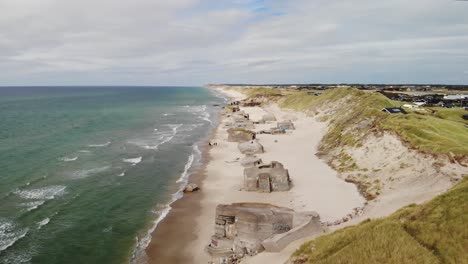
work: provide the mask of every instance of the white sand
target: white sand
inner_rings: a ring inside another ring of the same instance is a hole
[[[265,149],[266,153],[258,155],[266,163],[273,161],[279,161],[288,169],[294,186],[289,192],[259,193],[241,191],[243,180],[243,168],[239,162],[230,162],[243,157],[237,148],[237,143],[227,142],[227,133],[223,125],[219,126],[212,142],[218,142],[218,146],[214,147],[210,150],[211,159],[208,164],[206,170],[207,175],[201,187],[205,197],[201,202],[201,211],[195,227],[198,234],[197,240],[192,243],[187,252],[198,263],[207,263],[209,257],[204,250],[214,232],[214,223],[215,209],[218,204],[228,204],[238,202],[257,202],[268,203],[292,208],[298,211],[315,211],[319,213],[322,221],[328,221],[340,218],[351,212],[353,208],[362,206],[365,201],[359,194],[355,186],[337,177],[336,172],[315,155],[318,144],[326,131],[326,125],[299,113],[287,113],[274,106],[270,106],[265,109],[274,114],[278,120],[293,119],[296,129],[289,134],[283,135],[259,135],[258,139]],[[256,257],[244,260],[245,263],[280,263],[285,260],[303,241],[299,241],[284,249],[282,254],[274,253],[261,253]],[[253,121],[259,119],[266,113],[264,109],[258,107],[242,108],[248,114]],[[234,91],[225,91],[231,97],[241,99],[243,95]],[[274,122],[270,124],[257,125],[256,130],[269,128],[277,124]]]

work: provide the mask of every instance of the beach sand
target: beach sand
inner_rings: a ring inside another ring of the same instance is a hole
[[[237,148],[237,143],[227,142],[227,130],[223,125],[223,119],[214,134],[211,141],[219,144],[208,149],[207,162],[201,171],[197,175],[191,176],[190,182],[198,183],[201,188],[201,192],[187,195],[182,199],[173,204],[173,209],[169,214],[159,225],[153,235],[153,239],[146,251],[151,263],[207,263],[210,259],[204,250],[214,232],[214,221],[215,209],[218,204],[228,204],[238,202],[256,202],[267,203],[291,208],[298,211],[315,211],[319,213],[322,221],[330,221],[338,219],[351,212],[353,208],[363,206],[365,200],[360,195],[355,185],[348,183],[337,177],[336,172],[329,167],[325,162],[316,156],[317,147],[326,130],[326,124],[317,121],[300,113],[283,111],[275,105],[270,105],[262,108],[258,107],[240,108],[250,115],[250,120],[258,120],[267,112],[274,114],[278,120],[292,119],[297,129],[284,135],[258,135],[259,142],[264,146],[265,154],[257,154],[264,162],[279,161],[288,169],[293,185],[290,191],[286,192],[260,193],[242,191],[243,179],[243,168],[237,159],[244,157]],[[271,258],[276,264],[279,256],[285,260],[301,243],[305,241],[297,241],[279,253],[262,253],[257,256],[244,260],[245,263],[261,263]],[[241,93],[229,90],[222,90],[226,95],[233,99],[240,99],[245,98]],[[261,130],[276,126],[276,121],[268,124],[256,125],[255,130]]]

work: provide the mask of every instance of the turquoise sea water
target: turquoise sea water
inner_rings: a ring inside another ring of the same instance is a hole
[[[223,99],[207,89],[194,87],[0,87],[0,263],[127,263],[149,243],[148,233],[168,210],[167,204],[178,197],[181,193],[176,193],[200,158],[198,144],[206,138],[217,122],[216,117],[219,107],[212,105],[224,103]]]

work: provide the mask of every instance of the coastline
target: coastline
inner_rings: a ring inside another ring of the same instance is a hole
[[[144,250],[145,254],[135,259],[135,263],[143,263],[147,264],[156,263],[190,263],[191,257],[181,253],[182,249],[187,248],[191,242],[196,239],[196,233],[193,228],[195,221],[199,214],[201,206],[201,201],[204,195],[202,188],[200,191],[184,193],[182,197],[170,204],[170,210],[167,214],[158,224],[151,234],[151,241]],[[187,182],[196,184],[201,187],[206,176],[206,167],[210,160],[210,156],[208,144],[215,136],[217,130],[222,123],[221,110],[217,114],[217,124],[211,130],[206,138],[199,142],[199,149],[201,153],[200,162],[200,166],[188,175]]]
[[[282,162],[290,172],[294,185],[290,192],[262,193],[241,191],[242,185],[242,172],[243,168],[236,160],[242,156],[238,151],[236,143],[227,142],[227,132],[223,125],[225,117],[220,118],[217,125],[210,138],[220,145],[209,149],[205,144],[202,151],[203,159],[203,164],[198,171],[190,176],[189,181],[197,184],[202,190],[198,192],[186,194],[171,205],[172,209],[152,234],[152,240],[146,249],[147,263],[206,263],[211,259],[204,251],[204,247],[209,243],[214,227],[214,219],[215,209],[218,204],[227,204],[237,202],[255,202],[268,203],[293,209],[297,211],[318,211],[324,222],[338,219],[347,214],[354,208],[362,206],[365,201],[358,191],[355,185],[348,183],[337,177],[337,172],[330,168],[325,162],[316,156],[318,144],[326,131],[326,123],[321,123],[298,112],[287,112],[274,105],[269,105],[263,108],[257,107],[242,108],[254,120],[260,119],[267,111],[274,114],[280,119],[293,119],[297,126],[297,130],[287,135],[275,135],[260,136],[259,140],[265,147],[266,153],[260,155],[264,162],[277,161]],[[263,253],[251,258],[244,259],[243,263],[263,263],[265,257],[272,257],[277,260],[278,253]],[[246,97],[234,91],[218,90],[232,100],[239,100]],[[298,244],[293,242],[289,247],[279,253],[282,259],[286,260]],[[270,123],[256,126],[256,131],[272,127]]]

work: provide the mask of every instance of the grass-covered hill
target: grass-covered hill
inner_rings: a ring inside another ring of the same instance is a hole
[[[368,133],[378,131],[386,131],[397,135],[411,147],[425,153],[434,154],[445,154],[454,159],[465,159],[468,155],[468,128],[464,125],[468,125],[468,121],[463,119],[462,115],[467,113],[462,109],[450,109],[434,107],[413,111],[408,110],[409,114],[390,114],[380,111],[385,107],[401,106],[403,102],[393,101],[376,92],[369,92],[348,88],[338,88],[328,90],[317,96],[313,92],[299,91],[285,91],[261,88],[238,89],[252,99],[264,97],[276,102],[282,107],[300,111],[306,111],[312,114],[321,114],[323,119],[329,121],[329,129],[322,142],[322,150],[332,149],[340,145],[358,146]]]
[[[295,264],[303,263],[326,264],[413,264],[417,263],[432,264],[464,264],[468,262],[468,179],[466,178],[457,185],[447,192],[422,205],[412,205],[399,210],[390,216],[382,219],[364,221],[358,225],[346,228],[320,237],[304,244],[294,253],[291,262]]]

